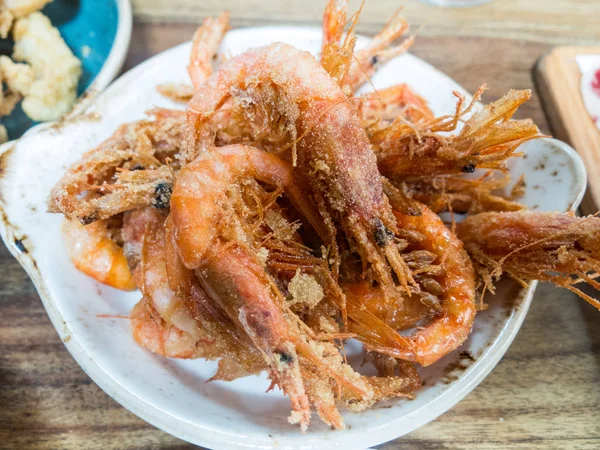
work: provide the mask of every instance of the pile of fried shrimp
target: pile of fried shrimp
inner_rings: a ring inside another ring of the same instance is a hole
[[[530,91],[512,91],[486,107],[476,108],[483,89],[468,103],[458,93],[455,113],[436,118],[424,99],[402,84],[360,96],[354,94],[381,65],[408,50],[412,37],[393,43],[408,32],[407,21],[397,13],[365,49],[354,51],[357,14],[346,18],[347,0],[330,0],[324,14],[321,59],[281,42],[249,50],[214,67],[219,45],[228,28],[228,14],[206,19],[195,34],[188,69],[192,85],[159,85],[159,92],[187,105],[184,109],[153,109],[148,119],[121,125],[112,136],[75,163],[52,190],[48,210],[65,214],[64,237],[74,266],[96,280],[122,290],[140,289],[142,297],[130,314],[134,340],[142,347],[164,357],[218,359],[218,370],[211,380],[230,380],[266,371],[273,387],[282,390],[292,403],[289,421],[306,431],[313,411],[330,427],[345,429],[340,409],[360,411],[388,398],[412,397],[421,385],[416,366],[428,366],[459,347],[470,334],[476,312],[485,307],[483,296],[504,273],[524,284],[533,279],[549,281],[575,292],[598,308],[600,303],[578,289],[584,283],[600,289],[600,219],[569,214],[532,212],[517,202],[524,183],[519,179],[510,197],[496,194],[510,182],[505,164],[523,142],[543,137],[532,121],[511,119],[517,108],[531,97]],[[343,344],[347,339],[359,340],[379,376],[362,376],[346,362]],[[465,214],[463,222],[447,224],[437,215],[444,212]],[[479,177],[464,178],[478,168]]]

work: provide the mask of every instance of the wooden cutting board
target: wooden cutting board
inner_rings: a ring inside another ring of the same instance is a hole
[[[591,119],[584,105],[580,92],[581,73],[575,59],[577,54],[600,54],[600,46],[579,47],[575,46],[561,46],[552,49],[540,58],[534,70],[535,79],[538,88],[538,92],[546,111],[548,120],[554,136],[569,143],[578,151],[586,166],[588,174],[588,187],[586,195],[582,203],[581,208],[584,214],[593,214],[600,210],[600,132]]]

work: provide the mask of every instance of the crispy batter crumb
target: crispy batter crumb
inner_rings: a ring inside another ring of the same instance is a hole
[[[334,334],[339,332],[339,328],[333,319],[334,318],[323,316],[319,316],[319,326],[320,330],[326,333],[330,333]]]
[[[296,232],[300,228],[300,224],[288,222],[282,215],[280,212],[272,210],[268,210],[265,216],[265,222],[268,227],[273,231],[275,238],[282,240],[291,240]]]
[[[262,267],[266,267],[267,260],[268,258],[269,252],[267,248],[261,247],[256,251],[256,255]]]
[[[313,276],[301,273],[299,268],[287,287],[291,297],[290,305],[299,304],[304,304],[310,309],[314,308],[324,297],[324,293],[322,288]]]
[[[291,424],[296,424],[301,423],[302,430],[305,431],[307,427],[306,425],[302,423],[303,419],[303,415],[302,412],[298,411],[292,411],[289,416],[287,421]]]
[[[315,169],[322,172],[329,173],[331,169],[330,168],[323,160],[318,160],[315,164]]]

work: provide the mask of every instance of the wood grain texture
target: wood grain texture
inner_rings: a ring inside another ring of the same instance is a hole
[[[509,351],[496,368],[467,398],[435,421],[404,437],[380,447],[387,450],[448,449],[560,449],[568,448],[600,449],[600,314],[569,292],[542,285],[537,292],[523,327]],[[191,446],[145,423],[113,401],[90,380],[71,357],[54,330],[29,279],[3,246],[0,250],[0,409],[0,448],[55,449],[186,449]],[[531,70],[538,57],[548,49],[547,45],[494,39],[440,38],[422,37],[414,47],[414,53],[434,64],[472,91],[483,82],[489,83],[488,99],[501,95],[509,88],[532,88]],[[188,39],[193,30],[193,26],[155,25],[137,25],[126,67],[131,67],[151,55]],[[535,95],[519,116],[533,118],[545,132],[549,131]]]
[[[427,36],[481,36],[530,40],[558,44],[572,43],[591,44],[600,42],[600,2],[591,0],[496,0],[484,5],[468,8],[443,8],[426,5],[416,0],[367,0],[358,29],[362,33],[376,33],[398,7],[402,7],[414,30],[420,29],[419,34]],[[176,0],[132,0],[135,18],[138,22],[185,22],[198,23],[202,18],[224,9],[230,10],[234,27],[286,23],[314,25],[320,22],[326,0],[294,1],[274,0]],[[357,9],[362,0],[350,0],[351,11]]]
[[[596,126],[590,118],[583,101],[581,94],[581,72],[575,59],[577,54],[600,54],[600,46],[583,47],[579,46],[561,46],[554,48],[541,58],[535,68],[535,77],[553,133],[560,139],[570,143],[580,154],[586,166],[588,174],[588,188],[581,207],[584,214],[593,214],[600,210],[600,134]]]

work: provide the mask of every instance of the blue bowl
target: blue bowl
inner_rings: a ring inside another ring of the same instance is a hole
[[[116,59],[115,63],[118,67],[109,76],[110,80],[104,77],[102,86],[94,86],[99,90],[104,88],[119,71],[125,56],[130,38],[131,22],[131,12],[128,0],[54,0],[41,11],[50,18],[52,24],[59,29],[61,35],[76,57],[82,61],[82,74],[78,87],[78,96],[87,90],[101,71],[109,57]],[[22,136],[28,129],[37,124],[25,115],[19,104],[10,115],[2,118],[0,122],[7,128],[9,139],[16,139]],[[122,34],[119,40],[127,42],[119,48],[115,45],[118,34]]]

